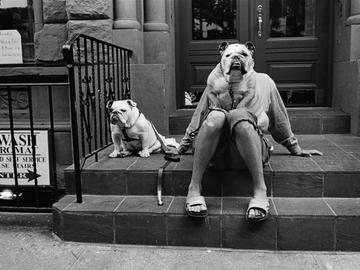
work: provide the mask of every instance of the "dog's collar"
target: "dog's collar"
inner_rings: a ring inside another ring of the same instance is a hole
[[[142,113],[139,109],[139,114],[137,118],[132,124],[128,126],[123,128],[124,129],[128,129],[134,126],[139,119]]]
[[[134,126],[135,124],[139,119],[142,113],[139,110],[139,114],[137,118],[132,125],[127,127],[123,127],[121,130],[123,134],[124,138],[123,140],[127,142],[138,140],[137,138],[130,138],[127,133],[126,130],[127,129],[128,129]]]

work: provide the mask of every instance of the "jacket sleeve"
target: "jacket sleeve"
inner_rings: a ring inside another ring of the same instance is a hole
[[[187,128],[184,136],[181,140],[179,149],[184,149],[185,151],[192,145],[193,141],[197,134],[201,126],[203,120],[208,112],[208,98],[209,86],[207,86],[204,91],[201,97],[193,114],[190,122]]]
[[[269,130],[271,134],[275,141],[281,144],[288,149],[291,154],[296,155],[301,153],[301,149],[296,138],[293,133],[291,127],[288,115],[284,104],[274,82],[272,81],[273,85],[270,94],[270,105],[268,114],[269,118]]]

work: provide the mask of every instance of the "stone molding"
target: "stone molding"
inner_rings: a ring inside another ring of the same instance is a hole
[[[165,10],[166,8],[165,0],[146,0],[144,1],[145,9],[145,14],[144,31],[169,31],[169,27],[166,22]]]
[[[355,15],[348,18],[346,22],[346,25],[356,25],[360,24],[360,14],[356,15]]]
[[[115,10],[114,19],[114,28],[117,29],[141,29],[141,26],[137,19],[137,1],[133,0],[114,0],[114,12]]]
[[[21,89],[23,88],[20,88],[16,89],[12,89],[11,92],[12,107],[15,112],[19,111],[28,110],[29,106],[29,100],[27,90]],[[4,88],[0,90],[0,111],[1,115],[9,113],[8,112],[9,106],[8,93]]]
[[[84,34],[107,42],[112,42],[112,20],[69,20],[67,24],[68,33],[68,37],[69,39],[74,35],[78,33]]]
[[[100,20],[109,19],[113,17],[113,0],[66,0],[66,10],[69,20]]]
[[[358,0],[351,0],[350,13],[351,16],[347,19],[346,24],[349,25],[360,24],[360,1]]]

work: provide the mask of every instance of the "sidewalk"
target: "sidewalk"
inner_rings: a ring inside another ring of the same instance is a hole
[[[0,269],[12,270],[17,269],[27,270],[72,269],[100,270],[107,269],[124,269],[128,270],[137,269],[145,270],[152,269],[200,269],[217,269],[255,269],[278,270],[303,269],[346,270],[359,269],[360,263],[360,253],[328,252],[281,252],[250,250],[236,250],[193,248],[138,246],[131,246],[100,244],[89,244],[69,242],[63,242],[54,237],[48,228],[40,228],[7,226],[9,227],[0,227]]]

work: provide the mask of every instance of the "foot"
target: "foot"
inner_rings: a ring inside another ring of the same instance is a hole
[[[139,156],[145,158],[150,156],[150,153],[148,148],[146,148],[142,149],[138,154],[141,155]]]
[[[253,221],[253,222],[266,220],[268,218],[269,214],[269,199],[265,196],[260,197],[258,196],[256,197],[251,198],[246,214],[246,219],[249,221]]]
[[[207,215],[207,208],[204,197],[202,196],[201,195],[199,189],[195,188],[193,189],[189,187],[189,191],[186,200],[185,210],[189,216],[204,217]]]
[[[132,152],[125,150],[120,151],[114,150],[113,152],[109,154],[109,157],[112,158],[122,158],[128,156],[132,154]]]
[[[113,152],[109,154],[109,157],[112,158],[116,158],[120,156],[120,151],[114,150]]]
[[[197,195],[199,196],[188,197],[186,200],[185,210],[188,216],[193,217],[198,217],[203,218],[207,216],[207,208],[204,197]]]
[[[248,221],[253,219],[256,220],[262,218],[266,218],[264,217],[268,214],[268,210],[259,208],[255,207],[248,209],[247,214]],[[264,205],[268,204],[267,190],[266,187],[262,187],[264,188],[258,188],[254,190],[254,195],[250,202],[251,204],[251,201],[255,201],[264,202]]]

